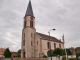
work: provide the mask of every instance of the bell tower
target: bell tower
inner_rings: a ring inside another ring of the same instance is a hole
[[[34,49],[35,50],[34,48],[35,36],[36,31],[35,28],[35,19],[32,8],[31,2],[30,0],[25,14],[23,26],[22,33],[22,38],[21,51],[21,58],[32,57],[36,56],[35,55]]]

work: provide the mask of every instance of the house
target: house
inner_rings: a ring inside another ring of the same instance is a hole
[[[17,52],[11,52],[12,56],[12,57],[16,57],[17,56]]]
[[[0,57],[3,57],[4,55],[4,51],[7,49],[5,48],[0,48]]]
[[[5,50],[7,49],[5,48],[0,48],[0,55],[3,55]]]

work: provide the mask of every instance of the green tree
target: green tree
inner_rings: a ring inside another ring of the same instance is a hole
[[[72,55],[72,53],[70,49],[66,49],[67,55]],[[63,55],[66,55],[65,50],[64,48],[63,51]]]
[[[5,58],[10,58],[12,54],[11,53],[9,49],[10,48],[7,48],[4,53]]]
[[[21,49],[19,49],[17,53],[17,57],[21,57]]]
[[[53,52],[54,57],[55,56],[59,56],[57,55],[61,56],[63,52],[64,51],[60,48],[56,48]]]
[[[80,55],[80,51],[78,52],[76,52],[76,57],[78,58]]]
[[[53,56],[53,50],[48,50],[47,55],[48,57]]]

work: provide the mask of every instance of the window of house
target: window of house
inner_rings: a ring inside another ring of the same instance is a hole
[[[37,40],[37,44],[38,46],[38,42]]]
[[[47,44],[48,50],[50,47],[50,43],[48,41]]]
[[[33,34],[31,32],[31,37],[33,37]]]
[[[59,44],[59,48],[61,48],[61,44]]]
[[[31,46],[33,46],[32,40],[31,42]]]
[[[54,43],[54,49],[56,49],[56,43]]]
[[[30,27],[33,27],[33,21],[31,19],[30,23]]]

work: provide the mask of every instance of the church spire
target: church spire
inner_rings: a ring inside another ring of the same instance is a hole
[[[27,9],[25,16],[29,15],[34,17],[33,10],[32,9],[31,0],[29,0],[29,3]]]

